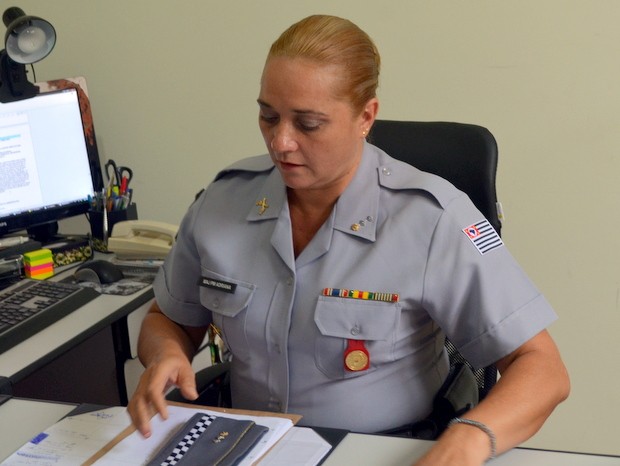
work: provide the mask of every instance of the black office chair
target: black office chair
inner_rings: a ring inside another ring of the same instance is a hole
[[[394,158],[408,163],[421,170],[436,174],[449,181],[459,189],[466,193],[499,234],[501,234],[501,222],[499,216],[496,189],[496,177],[498,154],[496,140],[486,128],[470,124],[446,122],[421,122],[376,120],[368,137],[369,142],[382,149]]]
[[[495,137],[485,128],[477,125],[448,122],[424,122],[376,120],[368,137],[369,142],[382,149],[393,157],[410,164],[421,170],[441,176],[466,193],[500,235],[501,225],[500,211],[496,191],[496,178],[498,151]],[[473,372],[478,389],[478,400],[483,399],[497,380],[497,369],[493,366],[475,370],[458,351],[450,341],[446,339],[446,348],[450,358],[451,368],[451,376],[447,382],[445,388],[457,378],[461,378],[461,383],[466,384],[469,369]],[[415,424],[409,435],[419,438],[435,439],[460,408],[455,408],[449,400],[436,398],[433,413],[425,420]],[[458,388],[467,391],[465,387]]]
[[[501,228],[495,184],[498,154],[496,141],[488,130],[477,125],[445,122],[417,122],[376,120],[367,140],[395,158],[406,162],[422,170],[436,174],[446,179],[468,195],[477,207],[499,233]],[[469,409],[471,405],[462,405],[463,400],[482,400],[497,380],[497,370],[493,365],[475,371],[449,340],[445,341],[450,360],[451,372],[435,401],[433,411],[429,417],[403,429],[383,433],[427,439],[436,439],[452,418],[463,410]],[[196,402],[201,404],[230,407],[230,397],[227,371],[230,363],[223,363],[203,369],[196,375],[200,396]],[[168,400],[185,401],[176,389],[167,396]]]

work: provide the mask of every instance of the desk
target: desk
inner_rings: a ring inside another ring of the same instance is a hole
[[[348,433],[345,437],[325,460],[322,466],[338,466],[354,464],[358,466],[396,466],[411,465],[414,460],[424,454],[433,442],[419,440],[372,435]],[[75,408],[74,404],[53,403],[12,398],[0,405],[0,439],[0,461],[2,461],[29,440],[71,412]],[[620,466],[620,457],[614,457],[545,451],[517,448],[486,464],[497,466]]]
[[[101,295],[74,312],[0,355],[0,376],[9,380],[13,396],[76,403],[85,403],[105,405],[127,405],[124,371],[124,361],[132,357],[132,351],[127,323],[129,315],[138,309],[147,306],[154,294],[150,286],[128,296]],[[55,279],[61,279],[72,271],[59,274]]]
[[[396,466],[411,465],[414,460],[422,456],[431,447],[432,441],[349,433],[324,462],[323,466],[338,466],[352,464],[359,466]],[[487,463],[491,466],[603,466],[620,465],[620,457],[613,457],[516,448]]]
[[[50,402],[16,399],[12,398],[0,405],[0,439],[0,461],[3,460],[35,436],[75,409],[76,405]]]

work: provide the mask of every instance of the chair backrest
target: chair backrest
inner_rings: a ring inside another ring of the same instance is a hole
[[[501,222],[498,214],[496,184],[496,178],[498,151],[495,138],[486,128],[470,124],[447,122],[421,122],[376,120],[369,135],[368,140],[395,158],[408,163],[420,169],[440,176],[446,179],[468,195],[473,202],[500,234]]]
[[[489,221],[500,235],[501,233],[501,221],[499,215],[496,188],[496,176],[498,153],[496,141],[492,134],[485,128],[477,125],[448,122],[424,122],[376,120],[368,137],[369,142],[382,149],[393,157],[410,164],[417,168],[440,176],[449,181],[459,189],[467,194],[476,206]],[[494,384],[498,373],[493,365],[474,372],[478,383],[481,400]],[[458,362],[467,362],[450,341],[445,341],[452,365]]]

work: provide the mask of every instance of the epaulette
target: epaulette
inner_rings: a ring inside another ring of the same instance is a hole
[[[252,172],[256,173],[269,171],[275,167],[269,155],[266,154],[242,159],[234,163],[223,169],[216,175],[215,180],[216,181],[226,175],[233,172]]]
[[[421,190],[426,192],[433,196],[441,206],[445,208],[452,200],[464,194],[457,189],[448,181],[436,175],[426,172],[420,170],[407,163],[389,157],[382,160],[383,163],[378,167],[379,177],[379,182],[381,186],[392,190]]]

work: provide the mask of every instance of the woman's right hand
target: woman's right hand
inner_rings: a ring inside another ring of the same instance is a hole
[[[160,362],[150,364],[141,377],[138,385],[129,403],[127,408],[133,424],[142,435],[148,438],[151,434],[150,420],[156,412],[164,419],[168,418],[167,404],[165,395],[170,387],[175,386],[179,388],[183,396],[190,401],[198,397],[195,381],[195,374],[188,359],[183,356],[165,358]]]
[[[191,400],[198,398],[194,372],[191,365],[191,360],[207,332],[205,327],[186,327],[178,325],[163,314],[155,301],[143,321],[138,343],[138,353],[141,361],[146,368],[128,405],[128,412],[134,425],[140,433],[146,437],[150,437],[151,431],[150,420],[157,412],[165,420],[168,416],[167,403],[164,395],[172,385],[178,387],[185,398]]]

